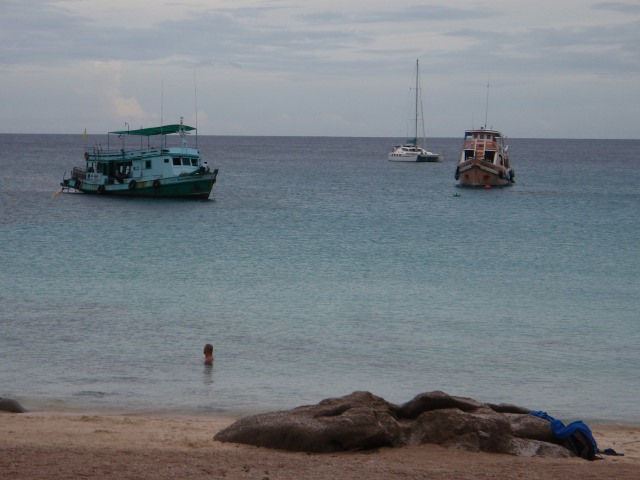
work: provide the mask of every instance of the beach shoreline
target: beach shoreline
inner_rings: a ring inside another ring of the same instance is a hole
[[[616,478],[621,480],[636,478],[640,463],[640,425],[600,424],[590,425],[600,449],[611,448],[625,456],[607,456],[592,462],[577,458],[526,458],[499,454],[475,453],[429,445],[414,447],[378,449],[374,451],[315,454],[281,451],[213,441],[213,436],[239,418],[223,415],[169,415],[86,412],[52,412],[43,411],[18,414],[0,413],[0,471],[5,479],[64,478],[161,478],[297,479],[306,478],[443,478],[470,479],[482,476],[486,478]]]

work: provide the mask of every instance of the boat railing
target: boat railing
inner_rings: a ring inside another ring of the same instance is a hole
[[[161,155],[164,151],[160,148],[150,148],[138,150],[127,150],[125,151],[121,149],[117,150],[113,149],[108,150],[102,149],[94,149],[92,150],[87,149],[87,151],[95,160],[102,160],[125,159],[129,160],[151,156]]]
[[[470,139],[472,140],[465,140],[463,147],[465,149],[471,149],[475,150],[478,149],[478,146],[484,146],[484,150],[498,150],[498,143],[494,141],[484,140]]]
[[[72,178],[75,178],[81,180],[85,180],[86,178],[86,169],[78,167],[73,167],[72,174]]]

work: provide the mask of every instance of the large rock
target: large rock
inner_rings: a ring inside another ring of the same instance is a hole
[[[422,393],[403,405],[398,406],[368,392],[355,392],[344,397],[323,400],[317,405],[299,407],[292,410],[260,414],[242,418],[214,436],[215,440],[293,451],[324,452],[416,445],[430,443],[472,451],[483,451],[525,456],[543,456],[566,457],[573,454],[558,443],[547,421],[527,414],[529,410],[511,405],[483,404],[469,398],[451,396],[443,392]]]
[[[16,400],[4,398],[0,398],[0,412],[5,411],[3,412],[18,413],[23,413],[27,411],[26,409],[19,404]]]

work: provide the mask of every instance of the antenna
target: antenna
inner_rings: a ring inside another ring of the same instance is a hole
[[[161,106],[160,110],[161,114],[160,123],[160,127],[163,127],[163,98],[164,86],[164,82],[162,79],[161,84]],[[166,140],[166,138],[163,134],[161,142],[161,146],[165,146],[162,144],[162,140]],[[161,131],[162,133],[162,128]]]
[[[196,74],[196,70],[194,70],[194,98],[195,118],[196,138],[195,143],[196,149],[198,146],[198,118],[197,97],[197,89]]]
[[[489,78],[488,76],[487,87],[486,99],[485,114],[485,122],[484,127],[486,130],[487,126],[488,113],[489,97],[489,89],[490,83]]]

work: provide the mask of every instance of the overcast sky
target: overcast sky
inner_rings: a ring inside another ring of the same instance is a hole
[[[460,137],[465,129],[488,123],[511,137],[598,138],[640,138],[640,1],[540,0],[533,1],[493,0],[339,0],[0,0],[0,133],[83,133],[105,133],[112,130],[178,122],[181,115],[190,126],[197,120],[200,134],[241,135],[405,136],[415,60],[419,58],[428,137]],[[489,81],[489,109],[485,109]]]

